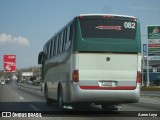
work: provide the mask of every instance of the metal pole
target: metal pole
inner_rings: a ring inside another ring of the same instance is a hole
[[[144,64],[145,66],[144,61],[145,63],[144,58],[144,52],[143,55],[142,60],[143,58],[142,64],[143,62],[142,67],[142,86],[144,86]]]
[[[149,49],[147,49],[147,87],[150,86],[149,75]],[[147,43],[147,45],[148,45],[148,44]],[[148,47],[147,46],[147,48],[148,48]]]

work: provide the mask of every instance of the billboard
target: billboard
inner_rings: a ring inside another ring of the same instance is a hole
[[[154,26],[156,25],[152,26],[147,26],[148,35],[148,39],[160,39],[160,25]]]
[[[4,71],[7,72],[16,72],[16,55],[4,55]]]

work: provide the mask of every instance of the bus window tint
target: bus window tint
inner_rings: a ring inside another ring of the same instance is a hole
[[[53,41],[54,40],[51,40],[50,45],[50,58],[52,57],[52,53],[53,49],[52,51],[53,45],[52,47]]]
[[[63,32],[63,48],[62,48],[64,52],[65,48],[66,39],[67,37],[66,38],[67,35],[67,30],[66,28]]]
[[[70,42],[72,40],[73,32],[73,25],[70,25],[70,29],[69,38]]]
[[[58,41],[57,43],[57,37],[54,37],[54,56],[57,55],[57,45]]]
[[[136,29],[136,22],[134,21],[123,20],[115,19],[83,19],[79,21],[81,22],[80,23],[82,35],[83,38],[112,38],[129,39],[135,39]]]
[[[67,33],[66,37],[65,50],[66,50],[70,47],[71,43],[70,36],[69,37],[70,33],[70,26],[69,28],[68,26],[67,30],[66,34]]]
[[[57,50],[58,48],[57,53],[58,53],[62,52],[60,51],[61,43],[61,32],[58,36],[58,42],[57,40],[58,44]]]

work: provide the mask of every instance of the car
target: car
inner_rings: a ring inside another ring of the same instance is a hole
[[[28,84],[32,84],[32,81],[30,80],[27,81]]]
[[[35,80],[31,83],[36,86],[40,85],[40,80]]]
[[[5,80],[3,78],[1,81],[0,79],[0,84],[3,85],[5,84]]]
[[[160,86],[160,79],[158,79],[154,81],[154,84],[158,86]]]

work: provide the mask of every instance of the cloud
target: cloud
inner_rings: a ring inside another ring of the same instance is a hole
[[[25,38],[20,36],[16,37],[13,36],[9,34],[8,35],[6,34],[0,34],[0,45],[7,44],[11,44],[23,46],[29,46],[29,41]]]

